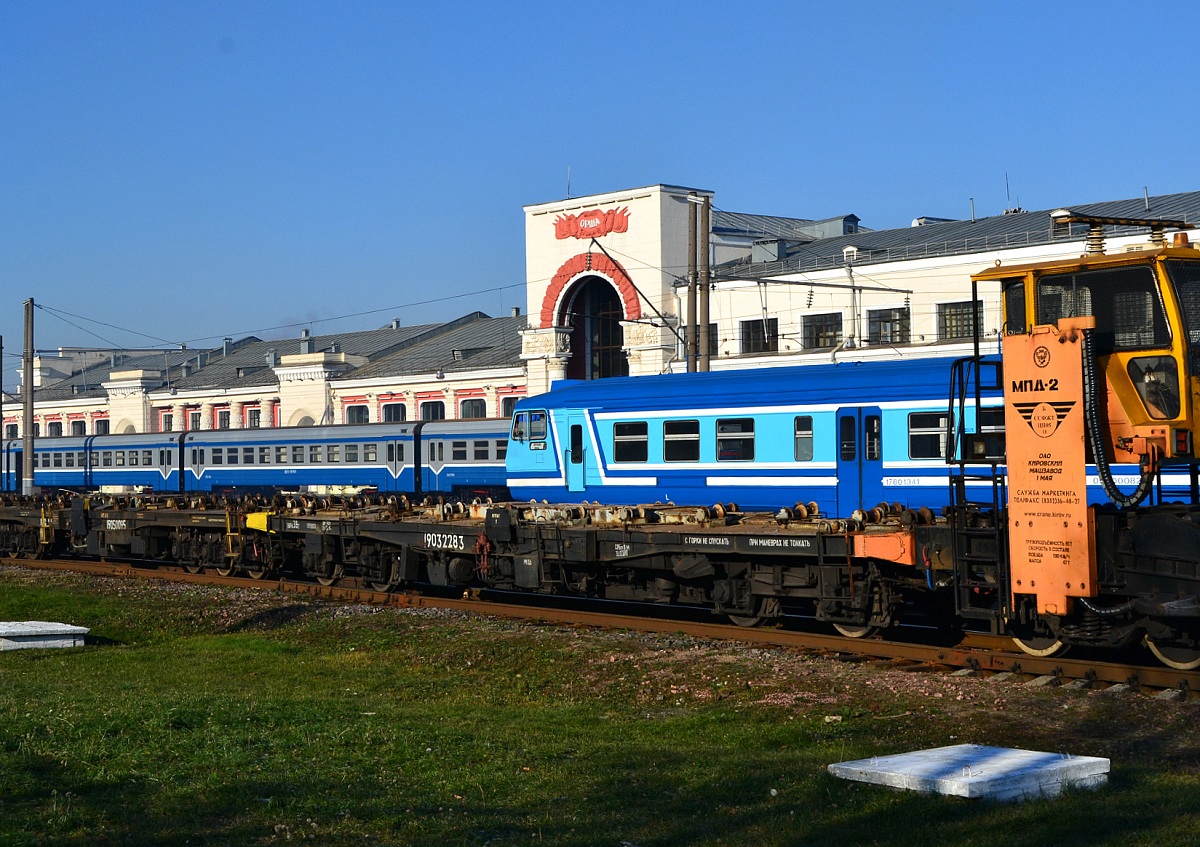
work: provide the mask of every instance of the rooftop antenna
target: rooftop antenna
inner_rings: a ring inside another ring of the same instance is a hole
[[[566,197],[568,200],[571,196],[571,167],[572,166],[568,165],[567,174],[567,178]]]
[[[1009,177],[1007,172],[1005,173],[1006,195],[1006,204],[1008,208],[1012,208],[1011,198],[1011,194],[1009,188]]]
[[[1144,186],[1144,207],[1145,211],[1149,212],[1150,206],[1148,196],[1148,186]]]

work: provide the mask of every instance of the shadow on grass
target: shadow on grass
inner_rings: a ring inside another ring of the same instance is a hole
[[[302,604],[293,604],[265,609],[229,625],[224,631],[231,633],[250,631],[264,631],[279,628],[302,618],[313,610],[313,606]]]

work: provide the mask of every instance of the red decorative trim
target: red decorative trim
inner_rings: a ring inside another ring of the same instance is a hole
[[[623,300],[624,320],[636,320],[641,318],[642,312],[638,295],[627,272],[618,264],[608,258],[605,254],[588,252],[576,255],[563,264],[553,278],[545,293],[541,311],[541,328],[554,327],[558,304],[569,283],[582,274],[596,275],[607,279],[618,291]]]
[[[594,209],[572,215],[559,215],[554,221],[556,239],[562,240],[573,237],[577,239],[586,239],[603,236],[613,232],[620,233],[628,232],[629,214],[628,206],[606,210]]]

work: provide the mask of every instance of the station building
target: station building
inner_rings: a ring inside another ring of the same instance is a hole
[[[281,340],[229,339],[217,349],[73,354],[70,363],[43,356],[34,382],[36,434],[67,435],[506,416],[518,397],[544,392],[556,378],[590,379],[686,370],[690,221],[708,200],[709,350],[712,369],[968,353],[976,322],[986,343],[999,340],[1001,317],[999,291],[981,290],[982,309],[972,307],[970,275],[986,267],[1084,254],[1086,226],[1059,224],[1053,210],[1006,209],[1003,214],[958,220],[917,216],[908,227],[873,231],[851,212],[811,219],[735,213],[715,207],[713,191],[669,185],[651,186],[525,206],[526,312],[496,318],[475,312],[443,324],[389,326],[348,333]],[[1200,220],[1200,191],[1068,206],[1071,212],[1104,217]],[[1145,248],[1146,229],[1107,227],[1107,251]],[[4,398],[4,437],[21,436],[20,397]],[[702,248],[696,247],[697,276],[705,264]],[[698,246],[705,241],[700,218],[696,216]]]

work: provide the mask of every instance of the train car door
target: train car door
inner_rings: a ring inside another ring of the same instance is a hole
[[[198,446],[193,442],[185,443],[184,449],[188,451],[188,467],[189,473],[182,482],[181,490],[202,490],[201,481],[205,466],[205,448]]]
[[[837,470],[838,482],[837,493],[838,515],[847,518],[854,509],[874,507],[883,498],[882,429],[881,410],[877,407],[844,407],[837,410]]]
[[[384,461],[387,472],[387,491],[404,491],[413,488],[412,483],[407,483],[401,479],[408,457],[408,451],[412,448],[403,441],[390,439],[382,445],[384,453]]]
[[[585,474],[585,460],[584,437],[585,418],[581,415],[569,415],[568,420],[568,443],[564,452],[563,461],[566,477],[568,492],[581,492],[586,489]]]

